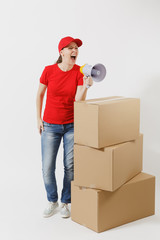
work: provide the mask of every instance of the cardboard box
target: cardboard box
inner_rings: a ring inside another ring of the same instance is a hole
[[[139,135],[140,113],[140,100],[135,98],[111,97],[106,98],[92,99],[91,100],[81,101],[74,102],[74,141],[75,143],[97,148],[101,148],[112,145],[136,139]]]
[[[79,187],[74,185],[74,183],[72,180],[71,187],[71,219],[76,222],[89,228],[97,232],[101,232],[145,217],[155,214],[155,177],[151,175],[144,173],[140,173],[114,192]]]
[[[136,140],[120,144],[115,145],[101,149],[97,149],[82,145],[74,144],[74,181],[75,185],[87,187],[91,188],[95,188],[110,191],[114,191],[126,182],[142,171],[142,165],[143,143],[143,135],[141,134]]]

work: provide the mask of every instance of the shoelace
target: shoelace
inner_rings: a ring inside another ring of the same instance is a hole
[[[62,206],[60,207],[67,209],[68,211],[68,205],[66,203],[62,203]]]
[[[48,210],[52,209],[52,207],[56,204],[51,202],[50,202],[47,208]]]

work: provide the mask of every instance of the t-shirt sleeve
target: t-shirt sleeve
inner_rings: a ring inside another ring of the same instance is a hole
[[[48,85],[47,71],[46,67],[45,67],[40,78],[40,83],[45,84],[43,85]]]
[[[83,76],[84,76],[79,70],[78,74],[78,78],[77,81],[78,79],[77,83],[78,87],[79,85],[83,85]]]

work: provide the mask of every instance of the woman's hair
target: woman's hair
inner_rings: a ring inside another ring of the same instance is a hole
[[[57,64],[62,62],[62,56],[60,54],[59,57],[56,62]],[[63,49],[64,48],[60,49],[63,50]]]
[[[60,55],[56,62],[57,64],[62,62],[62,56]]]

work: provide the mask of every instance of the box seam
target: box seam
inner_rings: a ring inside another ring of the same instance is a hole
[[[98,136],[97,140],[98,139],[97,145],[99,148],[100,143],[99,134],[100,131],[99,128],[100,130],[99,121],[100,123],[99,118],[99,106],[97,104],[98,112],[97,110],[98,116],[98,129],[97,127],[98,131]]]
[[[112,160],[111,158],[112,164],[112,172],[111,170],[112,174],[112,190],[113,190],[115,186],[113,185],[115,184],[114,181],[114,150],[112,148]]]
[[[97,192],[97,207],[96,205],[97,210],[97,214],[96,225],[96,229],[98,233],[99,230],[99,206],[98,208],[99,204],[99,192]]]

